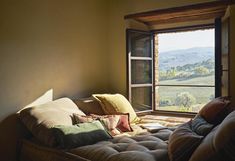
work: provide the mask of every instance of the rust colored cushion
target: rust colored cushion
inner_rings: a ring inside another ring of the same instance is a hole
[[[80,123],[91,122],[95,120],[100,120],[104,125],[111,135],[114,136],[122,133],[123,132],[129,132],[133,131],[130,125],[129,118],[129,114],[110,115],[96,115],[92,114],[88,116],[82,116],[78,114],[73,114],[74,119],[75,123]]]
[[[172,134],[169,139],[168,151],[169,157],[171,161],[187,161],[189,160],[191,155],[201,142],[203,138],[203,136],[198,135],[192,131],[191,126],[191,121],[190,121],[186,123],[177,128]]]
[[[230,102],[227,98],[228,97],[219,97],[214,99],[208,103],[199,111],[199,115],[203,117],[207,122],[214,124],[218,124],[228,115],[229,111],[227,108]]]
[[[74,102],[79,108],[80,109],[86,114],[88,115],[91,114],[103,115],[105,114],[104,111],[103,111],[101,106],[98,101],[94,98],[92,97],[88,97],[90,98],[84,98],[73,100]]]

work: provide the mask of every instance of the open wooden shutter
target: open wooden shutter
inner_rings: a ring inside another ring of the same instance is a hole
[[[225,18],[223,20],[219,18],[215,20],[215,66],[216,69],[214,70],[216,71],[215,76],[216,89],[215,93],[215,97],[224,96],[228,96],[230,95],[229,88],[229,80],[230,74],[229,76],[230,71],[229,66],[229,55],[230,57],[229,50],[229,17]]]
[[[222,25],[221,23],[221,66],[221,96],[230,96],[229,87],[229,80],[230,75],[229,74],[230,72],[229,63],[230,65],[229,60],[230,55],[229,46],[229,25],[229,21],[230,23],[229,16],[221,21]]]
[[[153,46],[154,36],[152,33],[138,30],[132,30],[128,29],[127,32],[127,60],[128,60],[127,64],[128,70],[127,68],[128,74],[128,88],[129,100],[136,111],[143,111],[152,110],[153,108],[154,102],[153,98],[154,92],[154,79],[153,81],[154,75],[154,70],[153,66],[154,62],[154,55]]]

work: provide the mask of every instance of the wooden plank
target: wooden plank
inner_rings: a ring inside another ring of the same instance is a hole
[[[222,1],[217,1],[202,3],[190,5],[177,7],[162,9],[155,10],[144,12],[139,13],[131,14],[124,16],[124,19],[128,19],[132,18],[133,19],[141,17],[148,17],[156,15],[162,15],[174,13],[187,11],[190,10],[200,10],[204,9],[211,8],[218,6],[226,6],[235,3],[235,0],[224,0]]]
[[[146,16],[142,17],[135,18],[136,20],[145,21],[149,21],[159,19],[164,19],[175,18],[185,16],[187,16],[200,15],[213,13],[222,12],[222,10],[225,14],[225,11],[227,7],[228,6],[219,6],[217,7],[210,8],[198,9],[199,8],[195,9],[189,9],[184,11],[168,13],[166,14],[158,14],[150,16],[144,17]]]
[[[163,9],[156,10],[145,12],[127,15],[123,18],[128,19],[133,19],[139,22],[141,22],[145,24],[150,26],[158,24],[175,23],[189,21],[203,20],[219,18],[223,16],[225,13],[228,5],[233,4],[235,3],[235,0],[225,0],[221,1],[216,1],[204,3],[195,4],[191,5],[178,7]]]
[[[187,15],[179,17],[174,17],[166,19],[157,19],[154,21],[145,21],[146,24],[152,26],[150,25],[162,24],[171,23],[175,23],[189,21],[194,21],[201,20],[214,19],[215,17],[219,17],[223,16],[225,12],[223,10],[222,12],[214,13],[206,14],[202,15],[198,14],[200,15]]]

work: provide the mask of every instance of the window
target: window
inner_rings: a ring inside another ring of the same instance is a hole
[[[215,31],[212,26],[211,28],[192,30],[177,31],[173,32],[155,33],[132,30],[127,30],[128,74],[129,100],[132,104],[136,112],[139,112],[153,110],[179,112],[198,112],[202,106],[218,95],[217,90],[221,88],[220,80],[216,78],[216,73],[220,73],[220,65],[214,65],[220,63],[220,57],[215,57]],[[186,42],[182,40],[187,38]]]
[[[155,71],[157,76],[155,86],[155,106],[159,110],[167,111],[188,112],[198,112],[201,108],[205,104],[215,97],[215,71],[214,36],[214,29],[208,29],[206,30],[199,30],[179,32],[174,32],[158,34],[155,34],[155,43],[159,45],[155,50],[156,59],[155,64]]]
[[[141,111],[157,110],[161,112],[198,112],[202,106],[214,97],[230,95],[229,86],[229,70],[229,58],[230,54],[229,47],[229,17],[225,14],[228,7],[233,2],[227,1],[216,1],[204,3],[194,4],[186,6],[177,7],[155,10],[139,13],[126,15],[124,18],[134,20],[144,24],[149,29],[153,31],[147,32],[127,29],[127,52],[128,88],[129,100],[136,111]],[[188,40],[183,42],[184,38],[172,41],[170,37],[178,34],[185,36]],[[211,45],[205,46],[206,34],[213,33],[209,36]],[[199,40],[197,39],[191,40],[190,32],[199,36]],[[168,42],[163,42],[164,38],[168,37]],[[190,46],[196,42],[200,44],[195,46]],[[164,26],[168,26],[170,28],[160,29]],[[178,27],[172,28],[172,24],[177,26]],[[172,44],[177,47],[171,48]],[[173,52],[169,50],[178,50]],[[178,42],[182,42],[181,46]]]

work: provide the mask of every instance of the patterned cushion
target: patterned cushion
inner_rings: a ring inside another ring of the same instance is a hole
[[[73,116],[75,123],[78,123],[91,122],[94,120],[100,120],[104,125],[112,136],[114,136],[122,133],[123,132],[129,132],[133,131],[130,125],[129,120],[129,114],[110,115],[96,115],[92,114],[88,116],[84,116],[77,114],[73,114]]]

